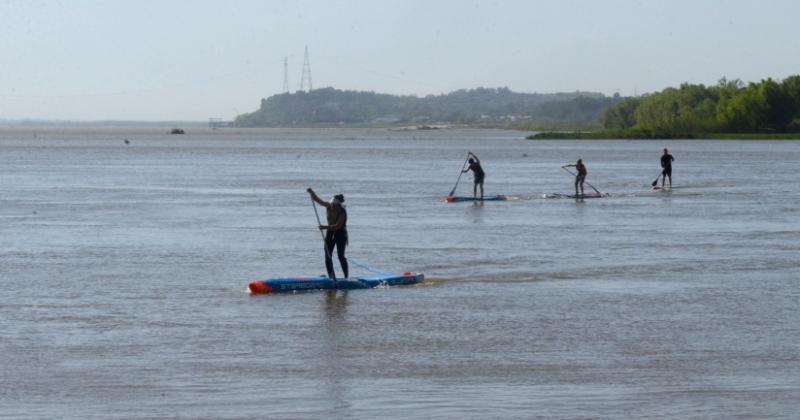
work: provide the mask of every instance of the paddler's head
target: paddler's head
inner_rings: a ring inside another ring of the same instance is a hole
[[[331,204],[335,206],[342,206],[345,200],[344,195],[342,194],[336,194],[338,195],[334,195]]]
[[[668,154],[668,152],[667,148],[665,148],[663,149],[664,153],[664,154]]]
[[[469,158],[468,162],[471,164],[473,164],[475,162],[473,158]]]

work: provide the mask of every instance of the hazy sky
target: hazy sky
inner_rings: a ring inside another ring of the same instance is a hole
[[[657,90],[685,82],[712,84],[723,76],[751,81],[800,73],[800,0],[554,0],[550,1],[364,0],[224,1],[0,0],[0,118],[160,120],[226,118],[258,109],[260,99],[283,91],[284,56],[289,56],[289,80],[292,91],[299,87],[304,46],[308,45],[314,86],[403,94],[436,94],[463,88],[507,86],[519,92],[596,91],[628,95]]]

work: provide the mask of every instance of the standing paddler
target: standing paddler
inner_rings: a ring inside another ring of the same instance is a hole
[[[310,194],[313,201],[326,208],[327,225],[319,225],[319,230],[327,230],[324,238],[325,248],[325,264],[327,272],[329,278],[336,279],[331,255],[335,246],[338,258],[345,278],[349,278],[348,262],[345,256],[345,250],[348,243],[348,235],[346,227],[347,221],[347,213],[344,204],[345,200],[343,194],[338,194],[334,196],[330,202],[322,201],[310,187],[306,190]]]
[[[588,173],[585,165],[583,164],[582,159],[578,159],[575,164],[570,164],[562,166],[562,168],[575,167],[578,174],[575,177],[575,196],[584,195],[584,185],[585,179]],[[578,192],[580,187],[580,193]]]
[[[664,147],[663,151],[663,155],[661,156],[662,178],[661,186],[664,187],[665,183],[667,177],[669,177],[669,186],[671,189],[672,173],[672,162],[674,161],[674,157],[668,153],[668,149]]]
[[[465,173],[471,170],[473,171],[474,180],[473,191],[473,196],[477,199],[477,189],[479,185],[481,193],[480,198],[483,199],[484,193],[484,189],[483,182],[484,184],[485,173],[482,168],[480,161],[476,155],[472,152],[468,152],[468,156],[470,156],[468,161],[469,165],[461,173]]]

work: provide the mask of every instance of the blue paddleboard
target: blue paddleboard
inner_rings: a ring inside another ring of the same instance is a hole
[[[503,201],[507,198],[502,195],[495,195],[493,196],[485,196],[482,198],[478,197],[466,196],[447,196],[446,199],[447,202],[459,202],[482,201]]]
[[[280,293],[313,290],[343,290],[366,289],[385,286],[409,285],[423,282],[424,274],[407,272],[400,274],[389,274],[372,276],[352,277],[348,279],[338,279],[334,280],[326,277],[305,277],[279,278],[253,281],[249,285],[250,293],[257,294]]]

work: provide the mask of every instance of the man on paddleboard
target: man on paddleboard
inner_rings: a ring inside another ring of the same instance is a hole
[[[473,196],[477,198],[477,187],[480,186],[481,195],[480,198],[483,199],[484,193],[484,189],[483,184],[485,176],[485,173],[482,168],[479,160],[475,154],[471,152],[467,152],[470,157],[469,160],[469,165],[461,173],[465,173],[472,169],[474,177]]]
[[[319,230],[326,230],[325,240],[325,264],[327,272],[329,278],[336,279],[333,266],[332,255],[335,246],[338,258],[345,278],[349,278],[348,262],[345,256],[345,249],[348,244],[348,234],[346,229],[347,219],[347,213],[344,204],[345,200],[343,194],[336,194],[330,202],[322,201],[310,187],[306,190],[310,194],[313,201],[326,208],[327,225],[319,225]]]
[[[671,189],[672,162],[674,161],[674,157],[670,154],[668,152],[667,148],[664,148],[662,157],[661,158],[662,176],[662,180],[661,184],[663,189],[665,182],[666,178],[669,177],[669,185]]]
[[[584,195],[584,182],[587,174],[587,170],[585,166],[582,162],[582,159],[578,159],[575,164],[570,164],[562,166],[562,168],[575,167],[577,171],[577,174],[575,178],[575,195]],[[580,193],[578,192],[580,187]]]

